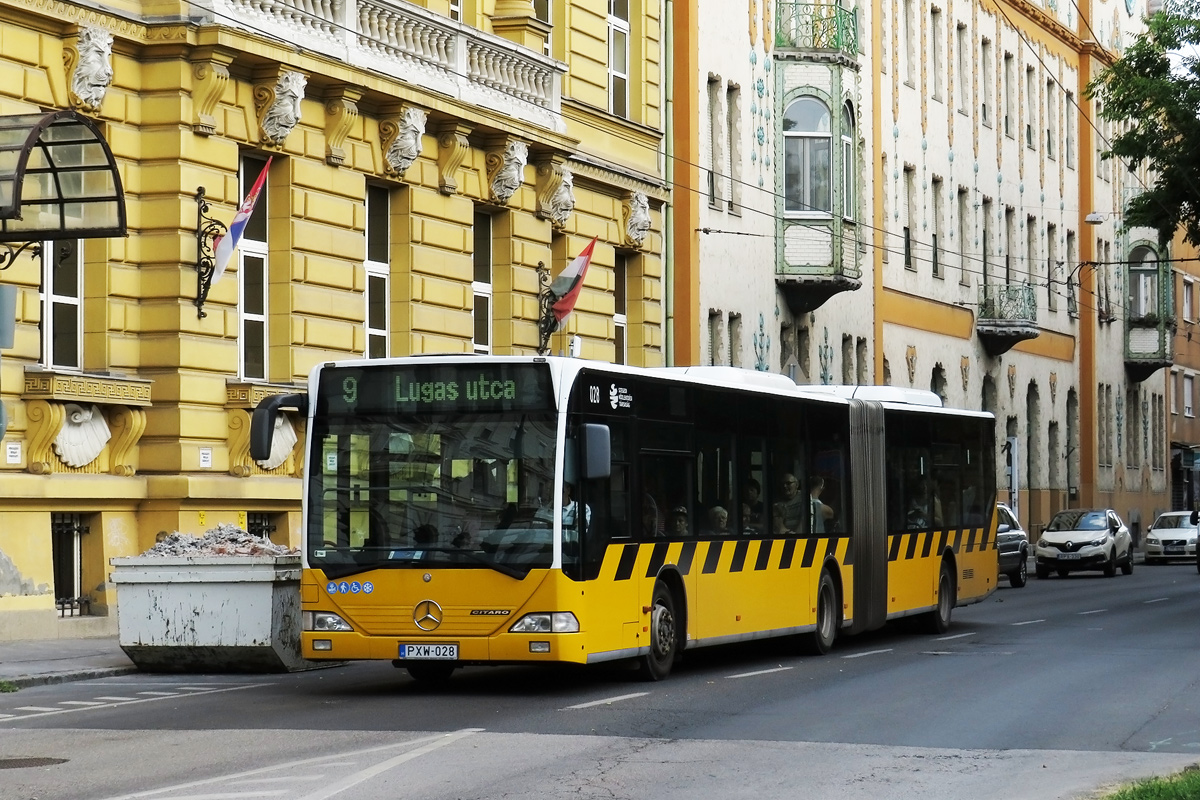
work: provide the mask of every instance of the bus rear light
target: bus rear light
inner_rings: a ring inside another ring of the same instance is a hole
[[[354,630],[346,621],[336,614],[331,612],[315,611],[302,612],[302,630],[320,632],[348,632]]]
[[[560,633],[579,632],[580,628],[577,618],[571,612],[543,612],[525,615],[510,627],[509,632],[516,633]]]

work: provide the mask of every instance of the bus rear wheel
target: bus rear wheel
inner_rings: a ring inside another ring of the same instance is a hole
[[[660,581],[655,585],[651,607],[649,630],[650,636],[649,651],[639,662],[640,674],[644,680],[655,681],[662,680],[669,675],[677,657],[678,634],[673,595],[665,584]]]
[[[955,605],[955,589],[949,565],[944,559],[940,569],[937,602],[933,611],[927,612],[924,616],[924,626],[929,633],[936,634],[944,633],[950,628],[952,611]]]
[[[814,655],[824,655],[832,648],[841,619],[837,589],[828,570],[823,570],[818,584],[816,596],[816,618],[814,631],[803,638],[802,643],[804,651]]]

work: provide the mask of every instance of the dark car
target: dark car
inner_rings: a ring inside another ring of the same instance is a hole
[[[1029,552],[1029,543],[1027,535],[1011,509],[1003,503],[997,503],[998,524],[997,531],[997,546],[999,565],[999,573],[1008,577],[1011,586],[1019,588],[1025,586],[1027,581],[1027,564]]]

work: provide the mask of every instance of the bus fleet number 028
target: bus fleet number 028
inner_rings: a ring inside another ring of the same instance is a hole
[[[458,656],[458,644],[399,644],[399,658],[403,659],[424,660],[456,660]]]

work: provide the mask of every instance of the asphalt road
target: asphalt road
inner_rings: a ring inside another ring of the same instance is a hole
[[[623,670],[476,668],[461,670],[444,689],[417,684],[388,664],[356,664],[289,675],[138,675],[29,689],[0,697],[0,800],[134,798],[456,798],[926,798],[1083,798],[1120,781],[1174,771],[1200,760],[1200,637],[1200,577],[1194,565],[1139,566],[1132,576],[1089,574],[1030,581],[1022,590],[1002,585],[985,603],[956,610],[952,630],[939,637],[907,633],[900,624],[872,634],[839,640],[828,657],[798,656],[785,641],[690,652],[667,682],[641,683]]]

